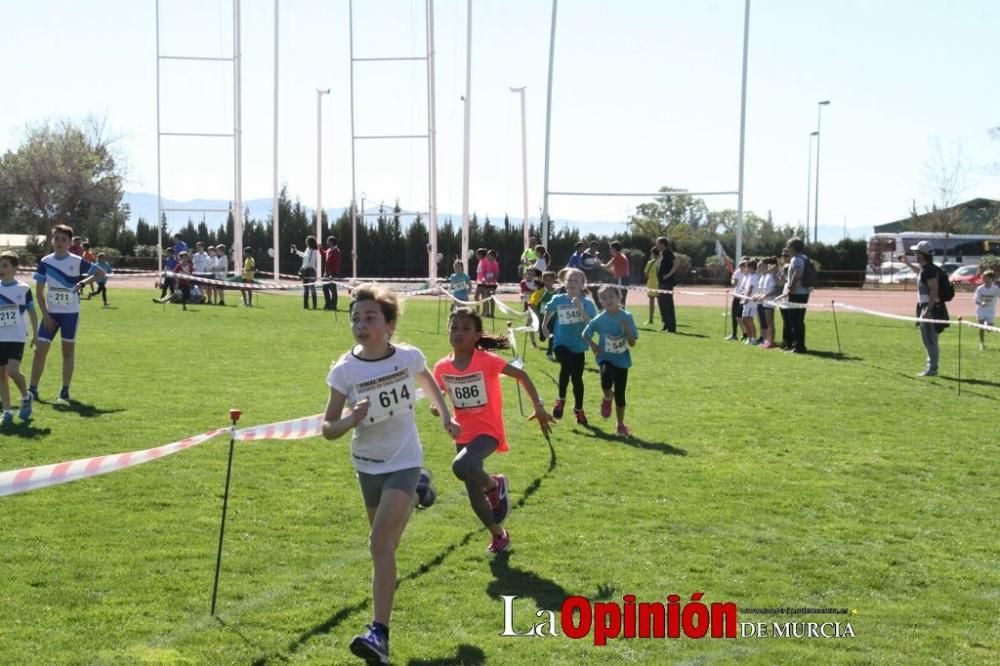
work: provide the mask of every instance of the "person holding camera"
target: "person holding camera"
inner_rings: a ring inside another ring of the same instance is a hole
[[[317,294],[315,285],[317,274],[317,265],[318,249],[316,236],[307,236],[305,251],[300,251],[295,244],[291,244],[291,252],[302,258],[302,264],[298,272],[304,286],[303,295],[303,308],[308,310],[310,293],[312,302],[312,309],[317,309]]]

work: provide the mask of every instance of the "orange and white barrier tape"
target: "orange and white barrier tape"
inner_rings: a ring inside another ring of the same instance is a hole
[[[99,456],[54,464],[24,468],[0,473],[0,496],[16,494],[122,470],[163,458],[203,443],[225,432],[229,432],[231,428],[218,428],[171,443],[146,450]],[[235,431],[234,438],[239,441],[284,440],[295,440],[321,436],[324,413],[285,421],[243,428]],[[415,393],[418,400],[425,396],[421,388]],[[344,409],[343,416],[350,414],[350,409]]]

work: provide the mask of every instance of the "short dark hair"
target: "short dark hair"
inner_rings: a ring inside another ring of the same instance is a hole
[[[788,248],[789,248],[796,253],[801,253],[804,249],[804,243],[802,239],[796,236],[789,239],[786,244]]]
[[[615,240],[616,241],[613,241],[609,244],[610,248],[620,252],[622,248],[621,244],[619,241]]]
[[[74,236],[74,230],[69,226],[65,224],[56,224],[52,229],[53,239],[57,233],[61,233],[66,235],[68,239],[72,240]]]
[[[670,249],[670,241],[665,236],[661,236],[656,239],[655,243],[664,245],[666,249]]]

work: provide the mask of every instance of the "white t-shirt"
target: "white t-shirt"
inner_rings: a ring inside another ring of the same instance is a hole
[[[763,292],[768,300],[779,294],[775,275],[770,273],[766,273],[760,276],[758,287],[758,291]]]
[[[214,269],[217,279],[225,279],[228,269],[228,260],[227,256],[223,254],[224,255],[217,255]]]
[[[12,284],[5,284],[0,280],[0,342],[7,342],[24,343],[27,335],[27,311],[33,310],[33,299],[30,286],[26,284],[15,280]]]
[[[346,403],[349,407],[367,396],[370,403],[368,414],[365,420],[354,428],[351,446],[352,463],[358,471],[370,474],[381,474],[423,465],[423,453],[416,426],[414,412],[416,397],[416,374],[427,369],[426,357],[415,347],[401,344],[393,345],[391,355],[371,362],[355,356],[358,347],[346,353],[332,366],[326,383],[347,397]]]
[[[205,251],[194,253],[192,260],[195,274],[208,274],[211,270],[211,260]]]
[[[984,319],[995,319],[997,301],[1000,294],[1000,285],[995,283],[992,287],[988,288],[984,285],[977,286],[974,296],[974,300],[978,303],[984,304],[977,307],[977,316]],[[984,314],[991,315],[986,317]]]
[[[737,268],[734,272],[732,276],[732,284],[738,292],[739,288],[745,275],[741,269]]]

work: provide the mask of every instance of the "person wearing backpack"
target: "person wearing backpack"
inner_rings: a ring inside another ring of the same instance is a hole
[[[815,268],[804,252],[804,244],[801,238],[793,237],[787,241],[786,246],[791,255],[787,269],[787,279],[782,293],[774,300],[787,300],[788,303],[805,306],[808,302],[810,293],[815,284]],[[806,353],[805,334],[805,325],[806,307],[790,307],[783,310],[783,316],[788,328],[788,334],[783,343],[787,345],[786,351],[793,353]]]
[[[908,249],[916,254],[917,265],[912,264],[903,257],[903,261],[915,272],[919,272],[918,283],[918,303],[916,309],[917,319],[948,320],[949,316],[945,302],[954,297],[954,291],[945,271],[933,264],[933,245],[928,241],[922,241]],[[917,325],[921,332],[922,341],[926,351],[926,365],[924,370],[917,374],[918,378],[938,375],[939,351],[938,337],[940,332],[947,328],[949,324],[927,323],[918,320]]]

